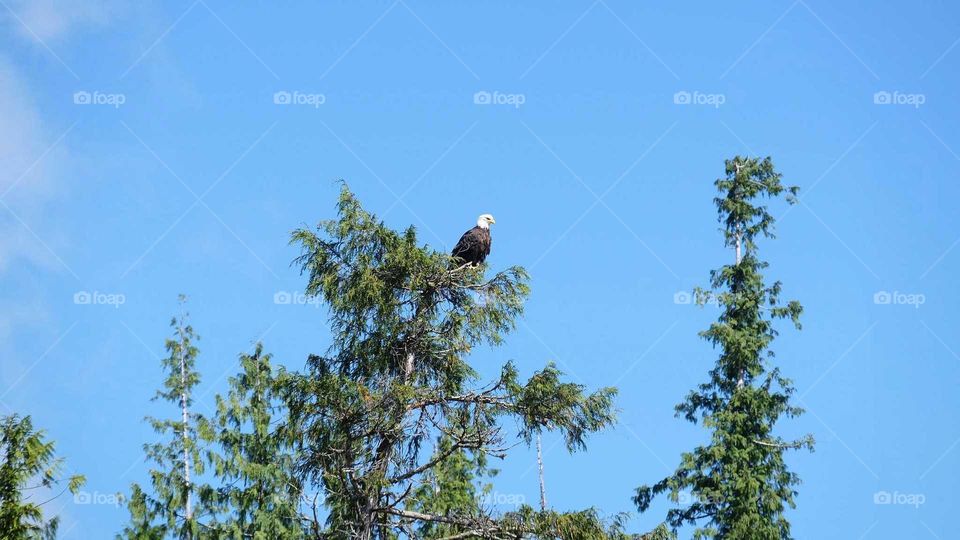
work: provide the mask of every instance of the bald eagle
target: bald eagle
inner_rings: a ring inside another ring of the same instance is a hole
[[[450,255],[455,259],[455,263],[462,264],[468,264],[472,266],[482,264],[491,251],[491,237],[489,228],[491,224],[496,224],[493,216],[489,214],[484,214],[479,216],[476,226],[464,233]]]

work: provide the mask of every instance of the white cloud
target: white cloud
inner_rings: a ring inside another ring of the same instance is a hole
[[[49,234],[42,225],[52,197],[56,196],[55,177],[67,155],[62,147],[55,148],[38,160],[56,139],[43,132],[39,111],[25,82],[12,62],[0,54],[0,137],[0,194],[6,207],[0,205],[0,278],[7,284],[0,298],[0,355],[3,359],[0,370],[1,394],[12,380],[16,380],[27,366],[15,344],[17,335],[22,329],[40,327],[48,317],[38,286],[39,276],[31,271],[12,272],[17,269],[44,269],[57,272],[64,271],[56,259],[17,218],[24,220],[33,230],[45,235]],[[43,242],[56,247],[56,242],[48,236]]]
[[[65,38],[80,28],[95,28],[104,26],[115,16],[119,3],[105,0],[19,0],[8,4],[23,24],[15,22],[18,32],[27,39],[33,40],[37,37],[46,42],[52,42]]]
[[[52,126],[42,117],[27,80],[12,59],[0,54],[0,146],[0,197],[10,210],[0,206],[0,273],[6,271],[14,261],[28,262],[48,268],[62,265],[51,252],[57,250],[56,239],[42,225],[50,217],[44,213],[52,198],[61,194],[62,188],[57,182],[58,173],[66,168],[68,138],[62,141],[58,140],[70,126],[59,122]],[[8,0],[5,4],[10,10],[0,9],[0,27],[19,36],[26,42],[40,47],[65,41],[79,31],[102,27],[116,17],[120,4],[115,0]]]
[[[31,93],[13,63],[0,55],[0,118],[4,119],[0,127],[0,195],[5,194],[3,201],[11,210],[0,206],[0,272],[16,259],[26,259],[35,264],[50,266],[52,257],[47,250],[17,218],[29,224],[42,215],[43,206],[56,192],[54,177],[61,164],[66,158],[66,151],[62,145],[54,146],[58,135],[51,136],[43,131],[41,118]]]

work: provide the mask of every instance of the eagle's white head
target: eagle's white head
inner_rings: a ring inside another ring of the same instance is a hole
[[[496,223],[493,216],[490,214],[483,214],[478,217],[477,226],[483,229],[489,229],[489,226]]]

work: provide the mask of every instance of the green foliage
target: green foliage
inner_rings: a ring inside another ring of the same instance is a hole
[[[339,373],[355,378],[402,374],[404,359],[411,353],[422,359],[413,375],[428,384],[441,378],[455,386],[474,373],[460,358],[478,343],[499,344],[522,310],[522,302],[529,292],[526,272],[520,267],[511,268],[483,282],[483,268],[464,267],[449,271],[450,258],[445,254],[419,246],[413,226],[400,235],[363,210],[351,193],[344,188],[339,203],[339,220],[324,222],[317,232],[301,228],[292,234],[291,243],[300,247],[302,255],[295,261],[308,276],[307,294],[320,296],[329,306],[330,322],[335,339],[331,349],[337,352],[330,365]]]
[[[294,374],[281,386],[291,419],[285,432],[298,451],[297,472],[302,481],[316,484],[322,491],[327,518],[313,522],[315,536],[327,538],[389,538],[422,530],[482,531],[476,537],[495,537],[507,527],[515,532],[537,523],[534,515],[507,519],[489,515],[473,504],[453,509],[454,504],[475,496],[473,480],[466,472],[475,466],[466,455],[502,457],[511,444],[503,432],[506,419],[520,424],[518,436],[529,442],[531,435],[543,430],[560,430],[571,449],[583,448],[586,435],[611,424],[613,388],[587,395],[581,386],[560,382],[560,373],[551,364],[522,384],[512,363],[505,366],[499,379],[482,386],[466,358],[472,349],[482,344],[497,345],[513,329],[529,290],[526,272],[517,266],[485,278],[486,267],[456,266],[448,255],[418,244],[414,228],[397,233],[363,210],[356,198],[344,187],[339,202],[339,219],[322,223],[318,230],[298,229],[290,241],[302,250],[296,262],[308,277],[307,292],[327,303],[334,340],[327,355],[309,357],[306,374]],[[557,522],[583,528],[595,515],[557,514]],[[441,498],[424,496],[423,486],[440,478],[450,489]],[[429,452],[430,441],[442,441]]]
[[[131,539],[162,538],[169,535],[175,538],[199,538],[204,530],[197,516],[205,513],[217,494],[208,486],[197,485],[194,479],[205,471],[199,443],[202,429],[206,424],[200,416],[189,412],[193,402],[193,389],[199,384],[200,376],[195,366],[198,350],[193,343],[198,339],[187,320],[187,314],[182,313],[171,321],[175,336],[166,341],[168,356],[161,361],[167,375],[155,398],[175,404],[180,414],[178,419],[147,418],[148,422],[166,440],[144,445],[145,456],[157,466],[150,470],[150,493],[135,483],[131,488],[132,494],[128,502],[131,521],[120,536]],[[181,306],[186,299],[181,296]]]
[[[509,538],[533,538],[541,540],[575,540],[592,539],[627,540],[635,537],[624,532],[625,514],[618,514],[608,522],[602,519],[598,512],[594,509],[572,512],[560,513],[548,510],[544,511],[537,511],[525,505],[519,509],[504,516],[502,526],[503,531],[507,533]]]
[[[789,540],[790,526],[784,515],[786,506],[793,507],[799,478],[787,468],[783,458],[784,450],[812,446],[812,437],[786,442],[773,434],[774,426],[781,416],[794,417],[803,411],[789,403],[793,385],[771,364],[774,353],[768,348],[777,334],[774,324],[777,319],[790,319],[798,329],[802,308],[798,302],[780,302],[781,283],[765,284],[762,271],[768,264],[757,258],[757,237],[773,237],[773,218],[757,198],[775,198],[785,193],[790,203],[798,188],[784,186],[769,157],[762,160],[737,157],[726,162],[726,177],[715,181],[720,195],[715,199],[726,245],[735,249],[735,262],[711,272],[711,291],[697,290],[698,302],[705,302],[714,294],[722,310],[719,320],[699,334],[721,352],[708,380],[688,395],[676,412],[694,423],[700,422],[711,431],[711,443],[684,454],[677,472],[651,487],[639,487],[634,500],[641,512],[648,509],[654,497],[665,492],[675,502],[688,493],[693,502],[668,511],[666,522],[674,530],[685,524],[707,523],[694,531],[694,539],[716,538],[754,540]]]
[[[216,395],[217,413],[212,420],[191,412],[193,391],[200,380],[196,367],[197,349],[193,343],[198,339],[183,313],[172,321],[175,336],[165,342],[169,357],[162,360],[167,376],[156,397],[177,405],[181,415],[178,420],[149,419],[151,425],[165,440],[144,446],[145,454],[157,467],[150,471],[152,489],[148,492],[135,483],[127,505],[132,518],[120,537],[141,540],[176,538],[223,540],[288,540],[306,538],[299,509],[301,493],[300,484],[293,475],[293,456],[288,442],[278,431],[278,425],[285,421],[285,410],[277,394],[277,385],[284,375],[272,366],[270,357],[258,343],[252,355],[244,354],[239,357],[239,373],[229,379],[229,390],[226,396]],[[214,483],[198,482],[197,478],[206,473],[205,479]]]
[[[279,374],[271,365],[271,355],[263,353],[262,345],[258,343],[253,354],[240,356],[241,373],[229,379],[230,389],[227,396],[217,396],[217,415],[210,432],[209,442],[216,444],[219,451],[210,451],[207,458],[213,465],[213,473],[219,481],[218,498],[221,513],[225,516],[216,527],[218,538],[241,539],[273,539],[282,540],[304,538],[304,531],[300,523],[299,504],[301,490],[297,481],[292,475],[293,457],[288,446],[277,431],[277,425],[285,419],[276,395],[276,386]]]
[[[465,516],[478,515],[482,512],[481,498],[490,493],[493,486],[489,483],[480,483],[483,479],[495,476],[498,471],[488,468],[486,456],[480,452],[471,452],[460,449],[451,451],[452,443],[449,439],[441,438],[437,442],[433,457],[447,455],[446,459],[438,461],[437,465],[423,475],[422,483],[415,491],[408,506],[414,510],[439,515]],[[426,539],[435,539],[465,532],[465,527],[454,524],[425,521],[416,528],[420,537]]]
[[[64,460],[55,456],[55,442],[46,440],[43,430],[34,430],[30,417],[11,415],[0,418],[0,451],[4,460],[0,464],[0,538],[7,540],[51,540],[55,538],[59,522],[57,517],[45,519],[42,506],[67,491],[76,494],[85,482],[83,475],[74,475],[65,479],[62,474]]]
[[[604,388],[591,395],[584,395],[584,386],[572,383],[564,383],[560,381],[561,372],[551,363],[533,375],[523,387],[516,383],[516,373],[511,362],[505,369],[501,380],[515,403],[515,413],[523,420],[521,434],[529,445],[535,435],[545,429],[560,430],[563,434],[569,451],[585,449],[585,437],[590,433],[595,432],[614,422],[613,401],[617,391],[613,388]]]

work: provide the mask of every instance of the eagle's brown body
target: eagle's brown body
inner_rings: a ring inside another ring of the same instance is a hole
[[[459,260],[458,263],[463,264],[478,265],[483,263],[490,252],[492,241],[490,231],[488,227],[482,227],[478,225],[464,233],[452,251],[451,256]]]

